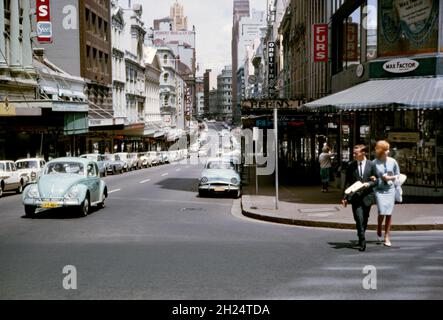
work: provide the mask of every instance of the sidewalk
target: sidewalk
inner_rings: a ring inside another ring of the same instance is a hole
[[[275,211],[275,190],[273,186],[264,187],[259,185],[259,194],[255,195],[255,185],[248,185],[243,189],[242,206],[242,211],[245,216],[266,221],[303,226],[356,230],[351,207],[344,208],[341,204],[341,190],[331,186],[328,193],[321,193],[321,186],[279,186],[279,208]],[[392,230],[400,231],[443,230],[443,204],[426,204],[406,203],[396,205],[394,210]],[[375,205],[371,208],[368,230],[375,230],[377,225],[377,209]]]

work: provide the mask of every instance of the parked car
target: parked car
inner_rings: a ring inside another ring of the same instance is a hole
[[[122,161],[118,155],[114,154],[105,154],[104,156],[106,161],[108,162],[107,173],[111,173],[114,175],[118,173],[122,173],[124,169],[125,164],[126,163]]]
[[[169,152],[167,151],[160,151],[160,158],[162,163],[164,164],[169,163]]]
[[[42,158],[27,158],[25,159],[20,159],[15,162],[16,169],[19,174],[25,174],[27,177],[27,183],[33,182],[37,181],[41,174],[43,170],[46,163],[44,159]]]
[[[28,177],[25,173],[17,171],[16,167],[14,162],[6,160],[7,161],[0,161],[0,197],[2,197],[4,191],[15,191],[18,193],[22,193],[23,189],[28,182]]]
[[[120,159],[120,160],[124,162],[124,164],[123,171],[129,172],[128,171],[132,170],[132,162],[134,162],[130,159],[129,158],[129,154],[125,152],[121,152],[114,155],[117,155]]]
[[[139,158],[138,153],[130,153],[129,152],[128,157],[131,161],[131,169],[134,170],[141,169],[143,166],[143,160]]]
[[[77,209],[82,216],[87,216],[91,206],[96,206],[103,209],[108,193],[106,183],[100,179],[98,164],[95,161],[83,158],[66,157],[52,160],[48,162],[39,180],[35,183],[29,184],[25,189],[22,196],[26,216],[33,216],[38,208],[50,209],[64,207],[72,207]]]
[[[203,171],[199,180],[199,196],[203,196],[211,194],[226,193],[232,194],[238,199],[241,195],[241,182],[239,174],[235,169],[234,163],[228,159],[220,158],[209,158],[206,163],[204,171]]]
[[[156,151],[150,151],[146,153],[146,156],[148,159],[149,164],[150,162],[150,166],[152,166],[160,164],[159,160],[160,160],[159,156],[158,156]]]
[[[83,158],[98,162],[97,163],[99,168],[100,176],[107,176],[107,175],[109,164],[104,155],[93,153],[95,154],[85,154],[80,156],[80,158]]]

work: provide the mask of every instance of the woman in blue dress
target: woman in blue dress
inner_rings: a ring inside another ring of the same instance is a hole
[[[385,225],[384,245],[390,247],[391,245],[390,236],[390,232],[392,220],[392,214],[395,203],[395,186],[394,182],[396,178],[400,173],[399,166],[396,160],[388,156],[390,148],[389,142],[382,140],[377,142],[375,147],[376,159],[373,161],[376,167],[377,175],[377,184],[374,189],[378,211],[378,220],[377,235],[380,242],[382,238],[382,228],[383,222],[386,218]]]

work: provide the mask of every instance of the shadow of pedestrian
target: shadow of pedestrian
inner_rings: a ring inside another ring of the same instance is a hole
[[[334,249],[347,249],[358,250],[358,241],[354,240],[352,240],[348,242],[328,242],[329,245]]]

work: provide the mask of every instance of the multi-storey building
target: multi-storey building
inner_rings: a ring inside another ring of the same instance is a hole
[[[195,82],[197,65],[196,62],[196,31],[194,25],[190,31],[188,28],[187,18],[184,14],[184,7],[177,2],[172,5],[170,12],[170,16],[162,19],[158,19],[154,20],[153,37],[153,44],[158,47],[166,46],[172,49],[175,56],[179,57],[181,62],[185,64],[189,68],[190,72],[185,75],[182,74],[188,88],[188,99],[193,109],[189,111],[189,116],[196,113],[196,99]]]
[[[204,94],[204,78],[202,77],[198,77],[196,80],[196,84],[197,102],[197,117],[200,118],[203,116],[204,112],[205,97]]]
[[[231,54],[233,75],[232,82],[232,88],[233,86],[231,103],[235,121],[240,121],[240,109],[239,105],[237,101],[237,82],[238,58],[238,54],[239,30],[239,24],[242,17],[248,17],[250,14],[249,0],[234,0],[233,5],[233,24],[232,31]]]
[[[122,8],[119,6],[117,1],[112,1],[112,31],[111,35],[112,51],[112,69],[113,91],[113,109],[114,117],[120,119],[124,122],[126,118],[126,93],[125,91],[126,75],[124,36],[124,28],[125,22]]]
[[[210,87],[210,74],[212,70],[210,69],[206,69],[204,75],[203,74],[204,96],[204,115],[208,115],[210,112],[210,103],[209,99]]]
[[[90,126],[93,127],[102,120],[110,121],[112,124],[113,116],[112,91],[112,60],[111,37],[111,1],[81,0],[59,0],[51,2],[51,11],[53,30],[53,41],[49,44],[39,44],[45,49],[45,53],[50,61],[72,75],[84,78],[86,82],[86,93],[89,103],[89,110]]]
[[[232,66],[225,66],[221,73],[217,77],[217,83],[218,101],[217,106],[218,108],[217,113],[220,119],[227,121],[232,121],[232,77],[233,79],[232,72]]]
[[[164,128],[160,110],[160,77],[162,72],[159,58],[157,55],[157,49],[150,47],[144,47],[145,77],[145,94],[146,98],[145,113],[145,125],[144,136],[149,138],[148,141],[147,149],[152,150],[157,150],[162,147],[161,143],[157,138],[164,136]]]
[[[180,5],[177,0],[176,1],[172,6],[170,10],[170,18],[174,21],[175,29],[178,31],[187,31],[188,29],[187,22],[188,22],[187,18],[184,14],[184,9],[183,5]]]
[[[84,81],[77,76],[73,76],[43,56],[43,50],[36,51],[34,60],[31,38],[34,29],[30,18],[32,11],[29,1],[9,0],[0,2],[0,158],[8,158],[14,160],[20,157],[34,156],[55,157],[75,152],[75,148],[71,148],[70,142],[75,143],[73,135],[88,132],[87,119],[88,108],[83,91]],[[53,41],[62,41],[54,35]],[[57,25],[58,20],[54,17],[53,23]],[[77,74],[81,72],[78,68]]]

